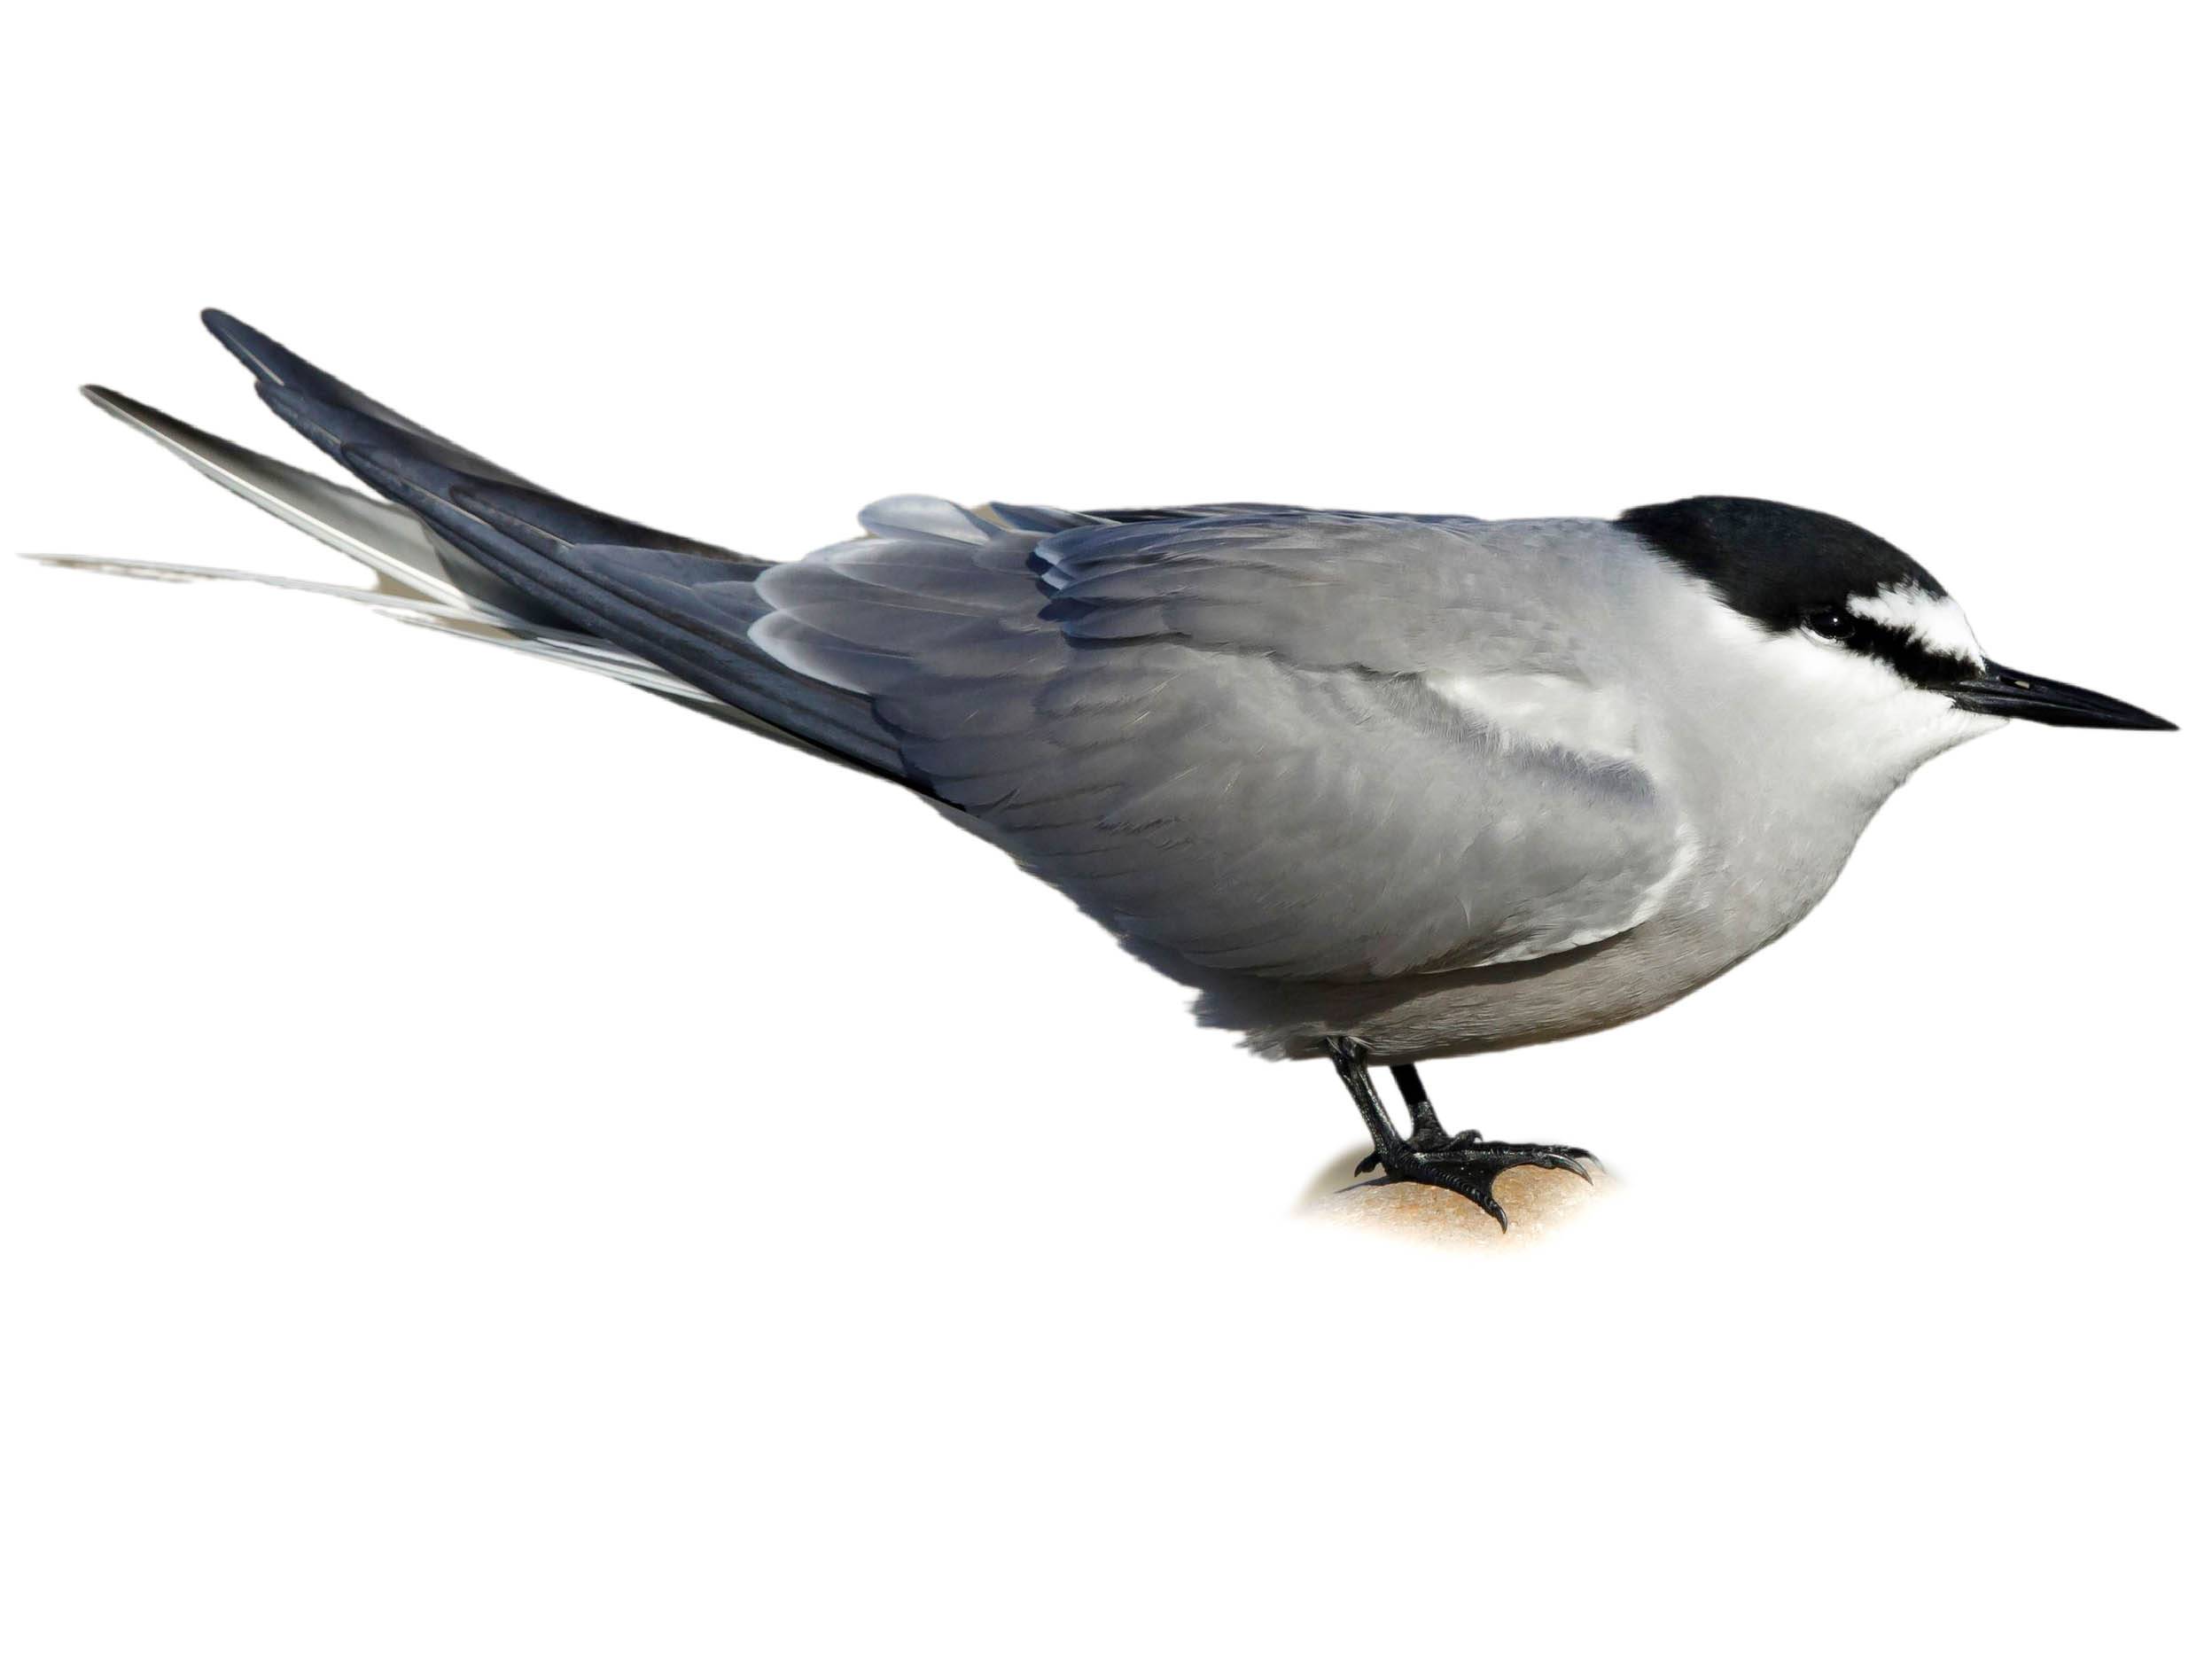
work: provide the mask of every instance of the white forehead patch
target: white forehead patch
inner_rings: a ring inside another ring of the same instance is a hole
[[[1980,667],[1987,661],[1959,605],[1947,596],[1937,596],[1915,585],[1894,584],[1881,588],[1873,596],[1854,596],[1847,606],[1854,613],[1904,632],[1928,650],[1950,655]]]

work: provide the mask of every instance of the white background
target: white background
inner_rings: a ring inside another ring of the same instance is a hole
[[[192,313],[222,304],[424,421],[595,505],[776,556],[840,537],[861,503],[903,489],[1082,506],[1230,497],[1499,514],[1602,512],[1702,491],[1757,493],[1843,512],[1902,543],[1959,593],[1993,654],[2169,713],[2180,736],[2012,730],[1937,762],[1882,814],[1827,906],[1774,950],[1659,1019],[1576,1043],[1433,1069],[1449,1121],[1593,1145],[1625,1179],[1586,1219],[1516,1250],[1439,1252],[1298,1219],[1306,1184],[1359,1136],[1328,1074],[1250,1061],[1055,896],[895,794],[625,689],[280,594],[125,583],[7,564],[7,1095],[0,1125],[0,1648],[30,1655],[1290,1652],[2201,1653],[2204,1431],[2202,640],[2207,595],[2202,55],[2177,9],[1552,9],[861,8],[582,15],[401,5],[36,12],[13,24],[6,78],[5,545],[339,572],[333,557],[206,485],[73,396],[93,378],[299,461]]]

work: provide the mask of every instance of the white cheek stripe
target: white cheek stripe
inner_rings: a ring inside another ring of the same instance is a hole
[[[1916,586],[1898,584],[1883,587],[1873,596],[1853,596],[1848,603],[1850,611],[1907,633],[1929,650],[1956,657],[1979,666],[1987,661],[1960,607],[1951,597],[1935,596]]]

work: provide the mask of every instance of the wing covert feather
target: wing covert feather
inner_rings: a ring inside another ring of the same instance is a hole
[[[1359,980],[1523,960],[1594,942],[1647,916],[1688,846],[1678,814],[1627,743],[1582,750],[1515,727],[1439,684],[1544,684],[1553,698],[1602,700],[1605,658],[1569,618],[1609,598],[1601,556],[1549,528],[1286,510],[1049,526],[1075,515],[993,507],[993,521],[900,502],[865,518],[880,534],[767,570],[754,585],[766,611],[750,637],[789,668],[868,696],[910,772],[1032,869],[1118,931],[1205,969],[1302,979]]]

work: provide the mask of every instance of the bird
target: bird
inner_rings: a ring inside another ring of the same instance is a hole
[[[1097,511],[894,495],[861,511],[861,534],[788,561],[766,560],[605,514],[541,488],[386,408],[222,311],[206,326],[252,373],[261,401],[373,495],[248,449],[97,386],[85,394],[227,488],[369,567],[371,588],[150,561],[49,554],[50,562],[127,574],[256,580],[346,597],[412,623],[620,681],[905,791],[1060,891],[1140,961],[1185,985],[1201,1024],[1235,1032],[1257,1055],[1332,1066],[1372,1142],[1357,1176],[1445,1188],[1507,1226],[1493,1185],[1506,1169],[1533,1166],[1591,1175],[1584,1148],[1446,1131],[1417,1068],[1430,1061],[1570,1038],[1654,1014],[1774,942],[1824,898],[1876,810],[1921,763],[2013,720],[2115,730],[2176,729],[2138,706],[1990,660],[1949,591],[1898,547],[1838,517],[1758,498],[1702,495],[1603,518],[1485,518],[1236,502]],[[1386,1068],[1403,1102],[1402,1128],[1375,1080]]]

